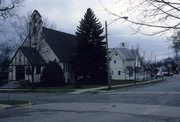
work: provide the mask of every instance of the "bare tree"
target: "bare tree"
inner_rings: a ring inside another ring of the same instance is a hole
[[[133,66],[126,66],[125,69],[125,73],[129,73],[128,74],[129,78],[129,81],[131,76],[132,78],[133,74]],[[125,74],[125,75],[126,75],[127,74]]]
[[[11,22],[11,25],[13,28],[16,36],[13,38],[16,38],[16,43],[20,46],[25,39],[29,33],[29,23],[31,19],[31,16],[32,12],[28,12],[26,16],[16,16],[16,19],[15,20]],[[48,19],[47,18],[43,18],[43,27],[52,28],[50,29],[55,29],[56,27],[57,26],[53,23],[50,23]]]
[[[172,46],[171,47],[177,55],[180,50],[180,31],[176,31],[171,37],[170,39],[172,42]]]
[[[4,19],[8,18],[8,17],[13,15],[16,8],[19,7],[24,0],[0,0],[0,19],[3,18]]]
[[[12,55],[14,50],[13,46],[8,43],[9,42],[3,42],[5,43],[1,43],[0,46],[0,67],[2,71],[3,71],[8,67],[10,59]]]
[[[10,44],[14,38],[10,38],[10,36],[6,37],[5,36],[7,32],[6,33],[7,29],[7,27],[10,31],[9,26],[9,22],[10,21],[6,22],[3,21],[8,19],[6,18],[13,17],[11,16],[16,15],[17,11],[16,11],[20,6],[23,2],[25,0],[0,0],[0,27],[1,25],[0,32],[1,34],[0,39],[4,41],[5,42],[1,43],[0,49],[1,53],[1,57],[2,61],[4,59],[2,58],[4,55],[9,56],[9,53],[13,53],[14,49],[13,47],[12,49],[12,44]]]
[[[112,8],[108,8],[102,4],[102,5],[107,12],[111,15],[115,16],[117,20],[121,18],[125,15],[129,17],[128,18],[127,21],[131,23],[130,27],[136,32],[149,35],[162,34],[167,33],[165,32],[171,31],[176,29],[180,29],[180,1],[178,0],[120,0],[116,1],[114,0],[115,4],[114,5],[125,9],[120,9],[121,12],[117,13],[114,13],[116,12],[109,10]],[[145,31],[148,30],[147,32]]]
[[[171,47],[174,51],[176,59],[178,65],[178,69],[180,67],[179,64],[180,66],[179,62],[179,58],[180,48],[180,31],[178,30],[170,37],[170,41],[172,41],[172,43]]]

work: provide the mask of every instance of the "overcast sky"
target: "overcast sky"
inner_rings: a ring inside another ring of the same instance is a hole
[[[20,11],[21,15],[26,15],[28,11],[32,11],[35,9],[39,11],[42,16],[42,17],[47,18],[52,23],[56,24],[56,29],[65,32],[69,33],[74,34],[81,18],[83,18],[85,12],[86,12],[87,8],[91,8],[94,12],[101,22],[101,23],[104,27],[104,22],[106,21],[109,23],[113,21],[115,17],[111,15],[108,14],[104,9],[100,3],[99,0],[26,0],[23,5]],[[135,47],[139,46],[143,51],[146,51],[146,55],[147,57],[151,55],[151,52],[154,56],[156,55],[157,56],[157,60],[168,57],[173,55],[172,50],[168,49],[170,44],[165,37],[161,37],[153,36],[155,37],[143,36],[138,34],[134,34],[134,32],[130,29],[129,24],[123,20],[119,20],[108,26],[109,39],[109,43],[110,47],[117,47],[123,42],[131,48],[131,47]],[[101,0],[104,6],[111,10],[115,12],[120,12],[122,7],[114,6],[117,4],[111,1],[113,0]],[[124,16],[128,16],[126,15],[121,15]]]

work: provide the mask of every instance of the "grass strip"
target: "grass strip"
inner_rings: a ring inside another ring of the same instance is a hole
[[[156,80],[149,81],[137,82],[133,84],[132,83],[130,84],[125,84],[123,85],[122,83],[122,86],[112,86],[111,90],[107,89],[109,88],[104,88],[97,91],[111,91],[116,90],[121,88],[125,88],[137,85],[144,85],[149,84],[158,83],[166,80],[164,79],[158,79]]]

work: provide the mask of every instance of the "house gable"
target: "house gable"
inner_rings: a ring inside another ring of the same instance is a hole
[[[23,65],[27,65],[28,64],[28,60],[26,56],[24,54],[20,48],[19,48],[15,55],[14,56],[10,63],[10,66]]]
[[[24,47],[20,47],[20,50],[28,60],[30,64],[44,65],[45,63],[45,61],[40,54],[35,48]],[[35,58],[32,58],[33,57]]]
[[[114,50],[110,58],[110,67],[113,69],[122,69],[123,68],[125,64],[125,59],[118,53],[120,52],[118,52],[115,50]]]
[[[123,59],[125,60],[125,58],[120,52],[115,49],[113,49],[110,54],[109,57],[111,58],[115,58],[119,56]]]

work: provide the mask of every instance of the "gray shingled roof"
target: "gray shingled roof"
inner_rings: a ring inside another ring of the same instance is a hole
[[[110,57],[116,50],[124,59],[129,60],[134,60],[135,58],[134,54],[133,56],[133,51],[129,49],[125,48],[114,48],[110,54]]]
[[[59,59],[62,61],[69,61],[71,60],[72,52],[73,48],[77,46],[77,43],[76,36],[71,34],[66,33],[58,31],[43,27],[43,34],[45,38],[46,41],[51,48]]]
[[[135,59],[134,54],[133,56],[132,51],[126,48],[118,48],[117,51],[118,51],[128,60]]]
[[[43,65],[45,64],[45,61],[44,60],[35,48],[32,48],[32,49],[28,47],[25,47],[21,46],[20,49],[22,52],[26,57],[30,63],[30,64]]]

